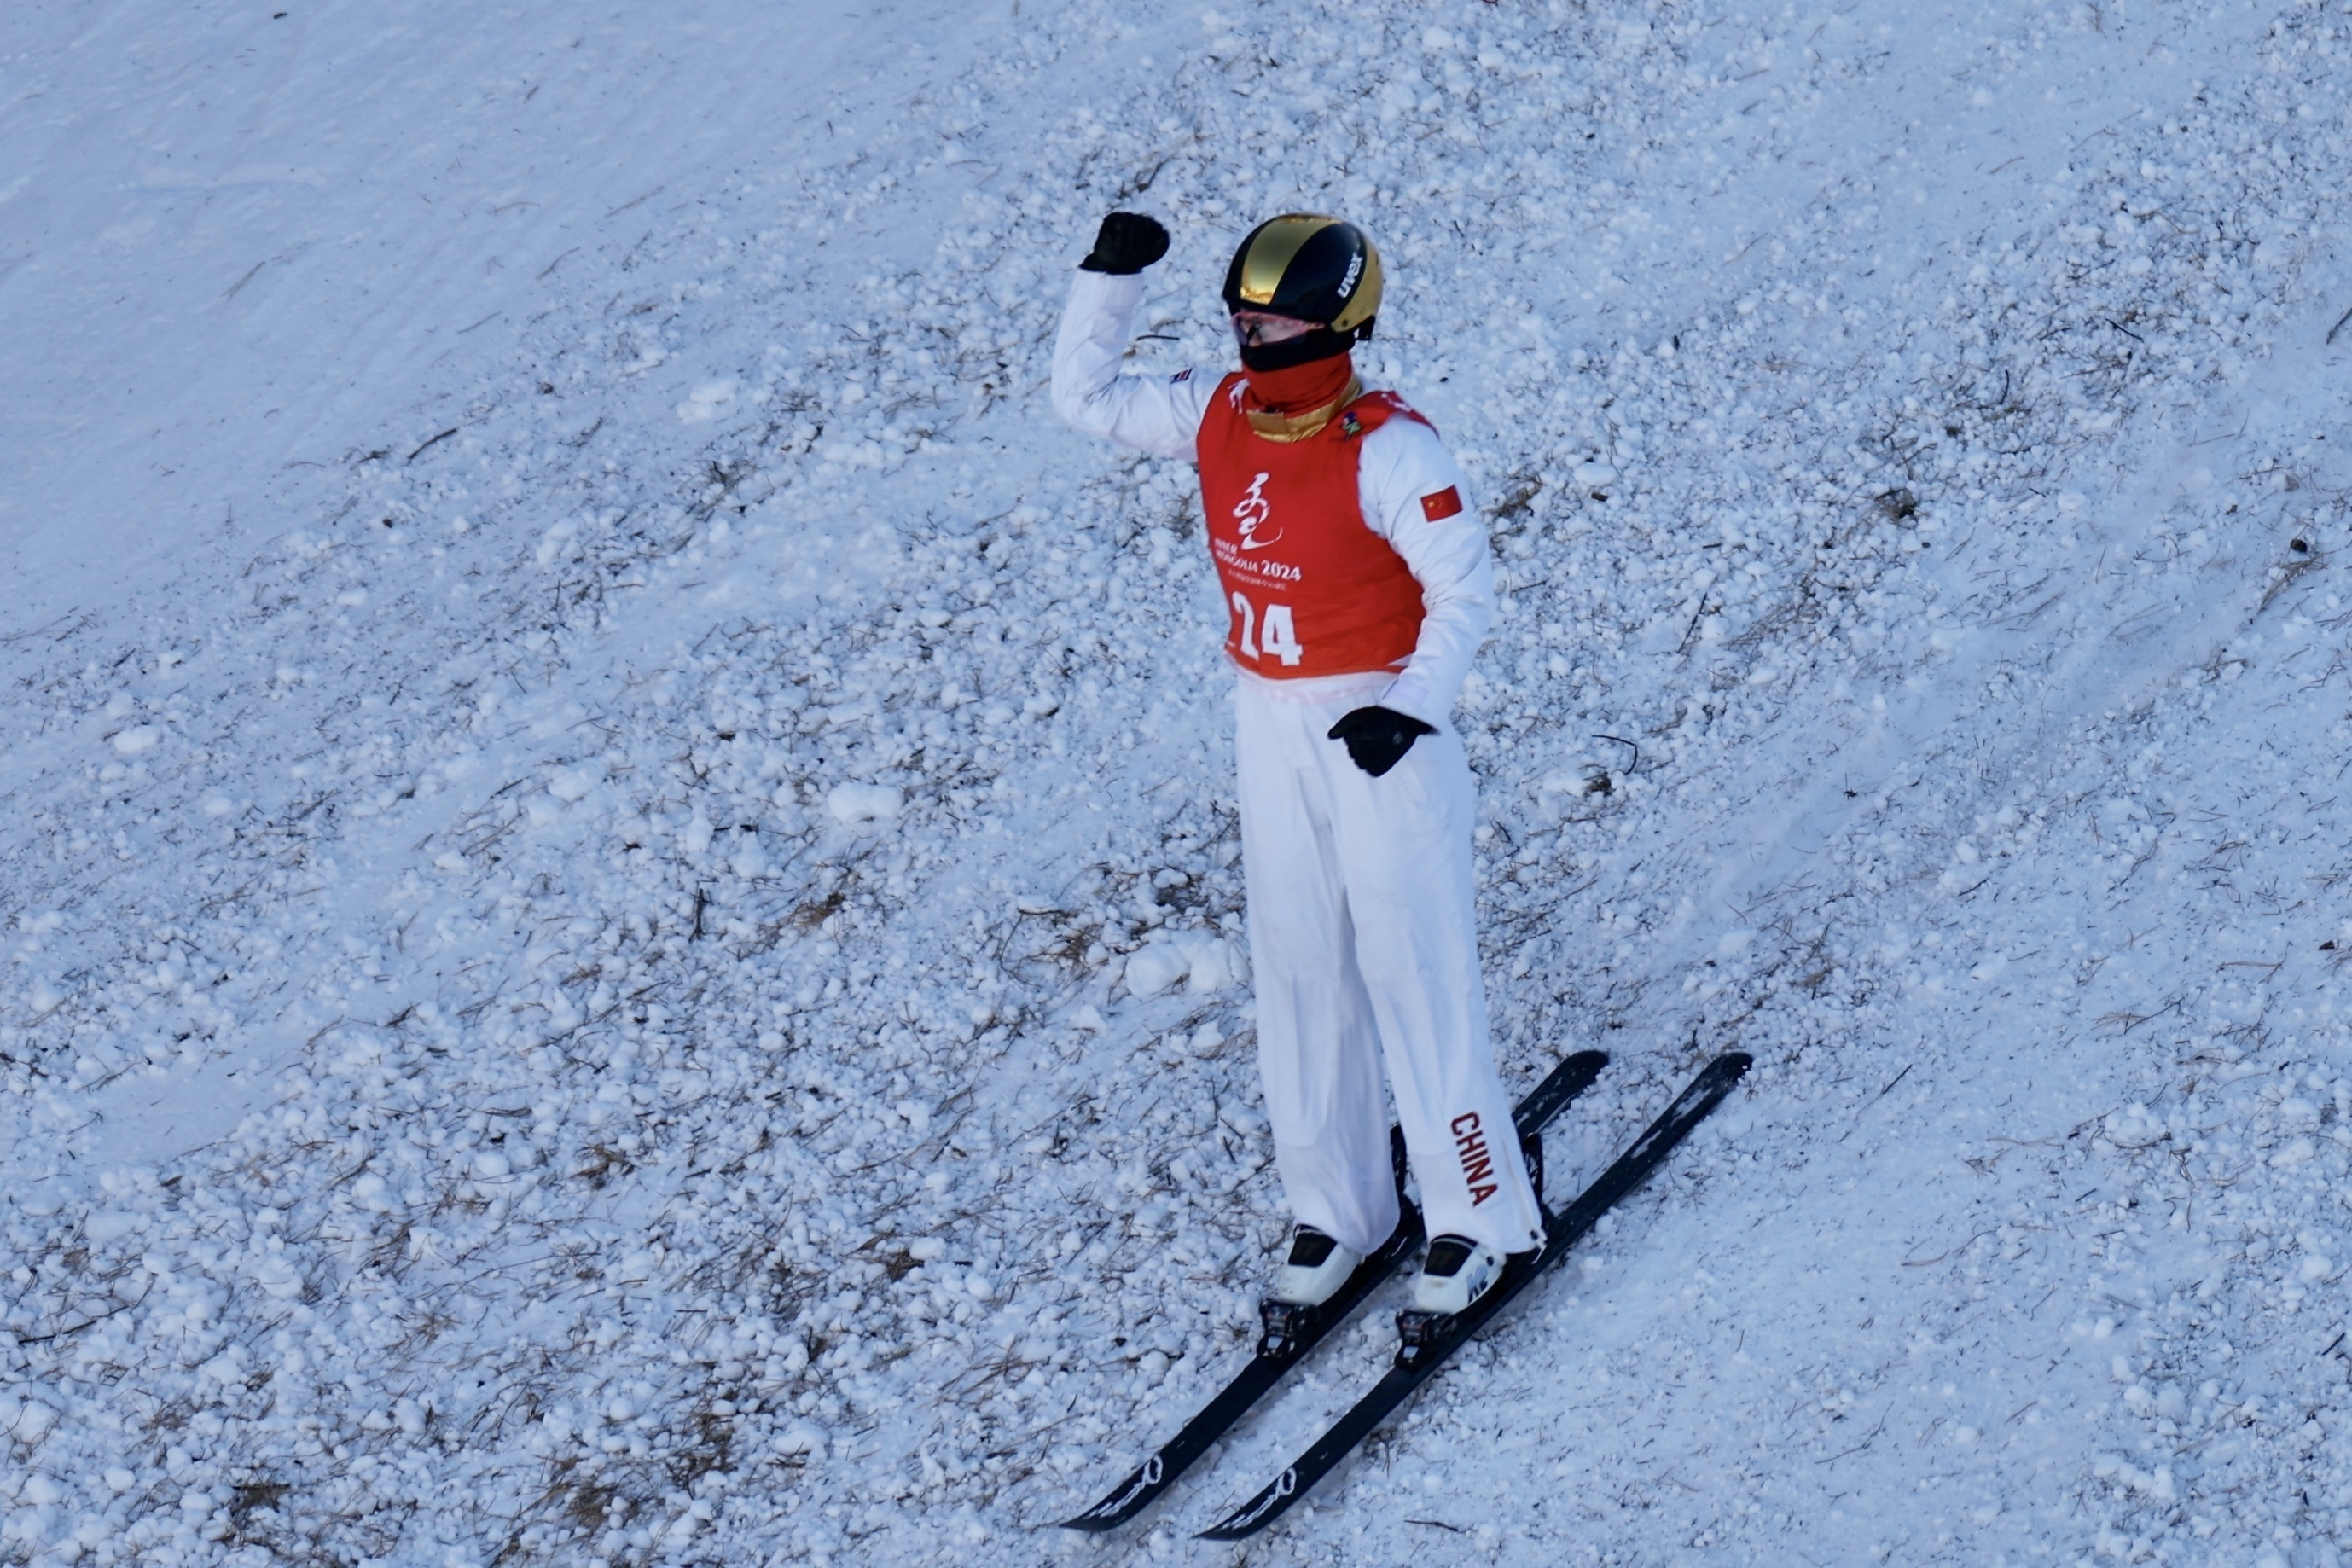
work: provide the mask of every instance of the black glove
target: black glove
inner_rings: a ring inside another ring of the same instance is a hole
[[[1415,718],[1381,707],[1370,705],[1347,713],[1328,731],[1328,738],[1344,742],[1356,765],[1375,778],[1384,775],[1404,756],[1418,737],[1434,732],[1434,727]]]
[[[1134,275],[1162,258],[1170,247],[1170,235],[1157,219],[1142,214],[1114,212],[1103,218],[1093,250],[1080,264],[1083,269],[1115,275]]]

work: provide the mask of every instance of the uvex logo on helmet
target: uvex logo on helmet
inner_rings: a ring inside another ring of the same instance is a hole
[[[1228,312],[1256,311],[1311,323],[1318,330],[1274,343],[1244,346],[1244,364],[1254,370],[1274,370],[1345,353],[1349,345],[1370,336],[1381,299],[1382,271],[1379,255],[1370,237],[1353,225],[1326,215],[1286,214],[1265,221],[1245,237],[1231,261],[1223,293]]]

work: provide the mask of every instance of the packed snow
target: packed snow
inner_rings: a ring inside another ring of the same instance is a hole
[[[2352,1548],[2352,1017],[2349,605],[2329,573],[2351,530],[2350,5],[1466,4],[886,5],[814,20],[735,0],[570,18],[426,0],[399,16],[110,3],[12,16],[0,127],[27,155],[0,181],[0,668],[10,694],[0,773],[0,1563],[471,1564],[964,1562],[2336,1563]],[[1381,242],[1391,293],[1365,361],[1445,432],[1489,521],[1507,602],[1456,718],[1481,783],[1481,919],[1498,1053],[1515,1089],[1575,1047],[1615,1058],[1549,1140],[1555,1200],[1609,1159],[1705,1058],[1736,1046],[1758,1067],[1693,1145],[1276,1532],[1236,1550],[1186,1540],[1261,1484],[1384,1364],[1394,1335],[1384,1299],[1129,1531],[1082,1540],[1054,1530],[1161,1440],[1245,1356],[1283,1221],[1256,1095],[1220,618],[1186,467],[1118,456],[1057,426],[1043,383],[1068,271],[1111,206],[1159,214],[1177,246],[1150,275],[1141,366],[1228,362],[1214,289],[1234,240],[1276,210],[1339,210]]]

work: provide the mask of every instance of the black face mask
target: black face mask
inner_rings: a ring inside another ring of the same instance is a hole
[[[1245,368],[1255,371],[1277,371],[1349,353],[1358,334],[1339,332],[1328,327],[1318,327],[1306,334],[1276,342],[1240,345],[1240,357]]]

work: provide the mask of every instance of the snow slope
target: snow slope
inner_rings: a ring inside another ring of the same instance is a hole
[[[8,201],[5,535],[24,603],[5,625],[5,1259],[1,1561],[569,1563],[1027,1560],[2332,1563],[2352,1538],[2352,1447],[2341,1415],[2352,1073],[2340,1002],[2345,494],[2344,74],[2352,16],[2337,6],[1255,5],[1142,23],[1087,0],[808,21],[744,5],[558,29],[530,13],[451,7],[389,37],[366,17],[35,10],[3,115],[45,153]],[[1151,363],[1218,359],[1213,284],[1233,238],[1267,211],[1334,205],[1373,228],[1394,274],[1372,364],[1433,416],[1477,481],[1511,589],[1459,719],[1483,784],[1482,902],[1499,1046],[1515,1085],[1584,1043],[1617,1063],[1551,1140],[1555,1189],[1598,1166],[1706,1054],[1755,1051],[1750,1088],[1572,1265],[1270,1540],[1229,1554],[1178,1545],[1297,1447],[1385,1356],[1384,1313],[1330,1349],[1142,1529],[1108,1542],[1028,1532],[1087,1502],[1231,1367],[1279,1226],[1256,1114],[1215,615],[1183,470],[1098,451],[1053,426],[1041,384],[1066,271],[1108,205],[1161,213],[1179,242],[1153,279]],[[107,113],[186,162],[204,193],[134,184]]]

